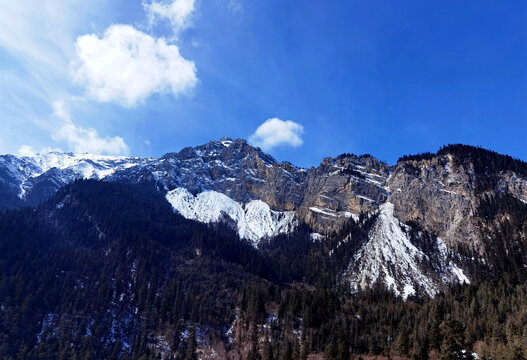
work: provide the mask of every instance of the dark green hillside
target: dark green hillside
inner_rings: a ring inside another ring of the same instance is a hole
[[[357,355],[402,356],[417,359],[439,356],[445,359],[468,358],[462,350],[475,351],[496,359],[523,359],[527,353],[527,282],[515,254],[525,250],[516,232],[525,226],[524,208],[517,201],[489,198],[480,205],[479,216],[494,219],[508,213],[514,214],[491,233],[496,242],[508,244],[506,248],[496,246],[495,269],[501,269],[499,275],[483,276],[471,285],[455,286],[433,299],[417,296],[404,301],[379,287],[353,295],[338,282],[340,273],[366,237],[375,217],[362,216],[359,222],[351,221],[323,242],[312,241],[307,225],[300,225],[294,233],[277,237],[255,249],[224,225],[210,226],[187,220],[174,213],[162,195],[151,185],[128,185],[90,181],[79,181],[61,189],[52,199],[35,209],[12,210],[0,214],[0,359],[192,359],[215,345],[225,357],[260,359],[306,359],[309,354],[323,354],[328,359],[347,359]],[[426,248],[431,239],[428,235],[415,239],[417,245]],[[230,339],[228,330],[232,325],[238,336]]]

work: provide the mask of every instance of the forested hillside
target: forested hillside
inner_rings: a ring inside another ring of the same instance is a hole
[[[153,184],[129,185],[91,181],[78,181],[60,190],[53,198],[38,207],[4,212],[0,217],[0,356],[6,359],[186,359],[207,358],[304,359],[317,354],[328,359],[345,359],[378,355],[389,357],[468,359],[473,352],[496,359],[520,359],[527,356],[527,284],[524,270],[512,265],[516,261],[503,259],[499,276],[490,277],[483,273],[469,284],[453,286],[433,298],[417,295],[404,300],[378,284],[370,290],[353,293],[340,280],[340,271],[366,239],[375,217],[362,216],[356,220],[351,219],[340,231],[328,234],[326,241],[313,241],[308,225],[299,225],[294,232],[262,243],[259,250],[238,237],[228,224],[203,224],[185,219],[173,211]],[[495,241],[505,243],[513,237],[518,226],[525,226],[524,217],[510,221],[496,232]],[[484,216],[496,216],[503,210],[490,199],[480,210]]]

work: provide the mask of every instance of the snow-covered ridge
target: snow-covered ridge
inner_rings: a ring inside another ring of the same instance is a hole
[[[81,178],[88,179],[102,179],[113,174],[118,170],[123,170],[137,165],[145,160],[144,158],[119,156],[110,156],[87,154],[88,153],[76,155],[72,153],[49,152],[44,154],[35,154],[27,156],[15,157],[10,157],[11,162],[8,168],[13,178],[18,180],[20,190],[18,194],[19,198],[24,198],[28,187],[33,185],[32,180],[40,176],[53,169],[63,170],[62,179],[62,183],[67,183],[75,179]]]
[[[255,247],[262,239],[272,237],[281,233],[286,233],[292,230],[296,224],[293,211],[284,212],[271,210],[269,206],[264,202],[260,200],[254,200],[242,205],[225,195],[215,191],[204,191],[195,196],[184,188],[176,188],[166,194],[167,201],[172,205],[173,209],[181,214],[185,218],[199,221],[205,223],[211,223],[223,221],[226,217],[235,222],[237,231],[240,237],[251,241]]]
[[[76,155],[72,153],[49,152],[45,154],[37,154],[30,156],[20,157],[34,162],[40,168],[40,172],[33,175],[39,175],[47,171],[52,168],[62,169],[73,168],[80,170],[87,178],[96,175],[101,179],[113,173],[118,168],[128,168],[136,165],[141,158],[135,157],[117,156],[97,155],[85,153]]]
[[[387,202],[380,206],[380,212],[376,221],[369,234],[369,239],[355,255],[353,260],[344,275],[344,279],[349,281],[352,291],[356,291],[367,288],[379,281],[383,282],[385,286],[399,296],[406,298],[416,292],[416,285],[421,287],[430,296],[436,295],[442,283],[459,282],[470,282],[462,270],[453,263],[447,259],[448,255],[444,244],[440,238],[438,244],[440,263],[437,265],[441,273],[436,276],[432,276],[424,270],[421,263],[429,257],[410,242],[409,235],[403,229],[409,230],[407,226],[401,223],[393,214],[394,207],[392,203]]]

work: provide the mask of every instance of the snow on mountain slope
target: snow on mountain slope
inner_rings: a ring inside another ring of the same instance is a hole
[[[240,237],[250,240],[256,247],[260,240],[291,231],[295,225],[294,212],[290,211],[286,212],[275,211],[270,209],[269,205],[260,200],[253,200],[244,205],[237,202],[225,195],[215,191],[204,191],[195,196],[187,190],[183,188],[177,188],[166,193],[166,199],[172,206],[174,210],[179,212],[185,218],[207,223],[219,222],[226,217],[230,218],[236,225],[237,231]]]
[[[83,154],[75,155],[71,153],[50,152],[48,153],[17,157],[10,155],[4,155],[0,157],[0,163],[10,176],[11,184],[14,187],[18,187],[18,197],[23,199],[27,193],[35,184],[44,179],[48,171],[53,180],[58,185],[63,185],[79,178],[90,179],[102,179],[113,174],[117,171],[126,169],[137,165],[148,160],[142,158],[118,156],[107,156],[87,154]]]
[[[86,177],[91,177],[95,176],[102,178],[114,172],[118,166],[120,168],[125,168],[133,166],[137,164],[137,158],[121,156],[108,156],[88,154],[82,154],[76,155],[72,153],[49,152],[45,154],[36,154],[29,156],[20,157],[20,160],[35,164],[34,172],[30,175],[33,177],[40,175],[53,168],[62,169],[75,169],[76,172],[81,173]]]
[[[137,165],[139,158],[135,157],[115,156],[94,155],[86,153],[77,155],[70,153],[65,153],[51,152],[46,154],[39,154],[29,157],[33,159],[41,169],[43,173],[52,168],[64,169],[68,168],[75,169],[86,177],[97,177],[101,179],[112,174],[118,169],[125,169]]]
[[[245,221],[246,225],[245,230],[245,237],[252,239],[257,239],[268,238],[283,233],[287,233],[293,230],[296,223],[294,216],[294,211],[289,211],[283,212],[271,210],[268,204],[260,200],[254,200],[244,205],[245,215]]]
[[[353,260],[344,274],[344,279],[348,281],[353,292],[370,287],[377,281],[383,282],[385,286],[399,296],[405,298],[415,293],[417,286],[421,287],[428,295],[433,296],[438,292],[442,283],[457,282],[469,282],[467,277],[463,273],[461,269],[447,259],[446,249],[439,238],[437,246],[439,250],[439,262],[436,266],[436,270],[432,273],[422,264],[430,258],[411,242],[407,233],[408,227],[395,218],[393,213],[394,204],[387,202],[380,206],[380,212],[376,221],[369,234],[369,239],[355,255]]]

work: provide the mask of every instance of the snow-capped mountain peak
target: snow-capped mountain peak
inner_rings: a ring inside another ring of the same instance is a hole
[[[12,155],[0,155],[0,171],[3,175],[0,181],[10,192],[9,196],[16,196],[22,201],[34,203],[44,200],[51,195],[59,188],[77,179],[103,179],[112,175],[117,171],[130,168],[147,161],[145,158],[118,156],[64,153],[54,151],[46,153],[39,153],[17,157]]]
[[[72,169],[81,174],[86,178],[96,177],[100,179],[112,174],[117,168],[126,168],[137,165],[137,158],[122,156],[95,155],[86,153],[80,154],[53,152],[42,154],[37,153],[31,156],[24,156],[23,159],[34,162],[37,166],[39,171],[32,174],[32,176],[38,176],[53,168],[62,169]]]

